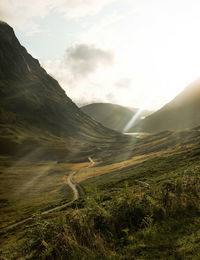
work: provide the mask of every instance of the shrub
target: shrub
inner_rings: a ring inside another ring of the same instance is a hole
[[[141,230],[148,230],[149,233],[157,224],[170,219],[175,219],[197,213],[199,212],[200,180],[198,176],[189,177],[185,175],[183,178],[173,181],[166,181],[159,185],[154,185],[150,187],[129,186],[125,183],[125,187],[117,191],[106,194],[97,190],[90,191],[85,198],[85,207],[80,209],[69,210],[64,221],[54,222],[43,221],[37,217],[35,226],[28,234],[28,239],[24,247],[24,252],[33,258],[38,259],[92,259],[96,257],[100,259],[120,259],[120,252],[131,243],[133,243],[134,234]]]

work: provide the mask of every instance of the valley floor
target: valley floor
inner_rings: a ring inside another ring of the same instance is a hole
[[[1,206],[1,228],[37,213],[32,220],[17,227],[3,234],[0,242],[2,250],[1,254],[8,259],[17,258],[24,256],[34,259],[95,259],[156,259],[200,259],[200,208],[199,204],[200,194],[200,134],[199,129],[177,133],[164,132],[157,135],[142,137],[130,150],[131,156],[115,162],[115,157],[101,156],[105,159],[91,158],[95,160],[94,166],[89,162],[72,164],[42,161],[33,163],[29,162],[13,163],[10,158],[2,157],[1,162],[0,176],[1,186],[0,194]],[[73,180],[80,188],[80,197],[69,206],[43,216],[39,213],[67,202],[73,200],[73,193],[66,181],[66,174],[70,175],[74,172],[78,172],[73,176]]]

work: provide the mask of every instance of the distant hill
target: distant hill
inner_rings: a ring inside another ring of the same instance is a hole
[[[183,90],[180,94],[162,108],[156,112],[147,117],[138,124],[137,124],[128,131],[130,132],[140,131],[145,132],[158,132],[166,130],[182,130],[186,128],[191,128],[200,125],[200,78],[190,85]]]
[[[33,58],[19,42],[14,33],[13,29],[6,23],[0,21],[0,155],[6,155],[27,154],[31,151],[39,150],[38,154],[45,153],[47,158],[54,158],[76,157],[78,160],[94,153],[101,141],[105,148],[114,143],[124,141],[125,137],[107,128],[96,122],[82,112],[66,95],[63,89],[59,86],[58,82],[46,73],[37,60]]]
[[[138,110],[138,109],[134,108],[130,108],[110,103],[93,103],[88,105],[81,107],[81,110],[88,115],[98,122],[99,122],[103,125],[109,128],[117,131],[122,132],[127,124],[133,117]],[[141,117],[142,117],[147,115],[151,113],[148,111],[143,111],[138,119],[139,121]]]

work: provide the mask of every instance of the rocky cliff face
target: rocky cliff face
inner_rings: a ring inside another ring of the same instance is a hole
[[[110,143],[125,138],[117,133],[104,127],[100,124],[96,122],[82,112],[71,100],[59,85],[57,81],[47,74],[45,70],[40,65],[38,60],[34,59],[19,42],[14,33],[13,29],[5,23],[0,22],[0,120],[1,140],[6,137],[7,142],[14,131],[16,138],[19,139],[16,129],[20,128],[20,132],[27,131],[33,135],[44,135],[53,136],[57,138],[65,138],[65,142],[70,139],[70,143],[77,142],[82,146],[92,147],[101,141]],[[7,146],[4,139],[4,147]],[[70,150],[70,144],[67,149]],[[11,127],[14,130],[10,131]],[[20,143],[23,138],[18,142]]]

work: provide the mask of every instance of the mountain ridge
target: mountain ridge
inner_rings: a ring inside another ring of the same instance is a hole
[[[0,141],[3,145],[1,149],[1,155],[7,150],[8,154],[16,145],[20,150],[26,143],[26,153],[29,146],[36,141],[37,146],[43,145],[45,137],[48,141],[45,145],[49,146],[56,143],[60,145],[70,153],[70,150],[75,149],[76,153],[85,151],[83,147],[87,147],[88,151],[94,150],[95,142],[99,144],[101,140],[108,146],[112,143],[128,140],[125,137],[116,132],[106,128],[93,120],[79,109],[65,93],[56,80],[51,77],[40,65],[39,61],[33,58],[21,44],[16,37],[13,29],[7,23],[0,22],[0,99],[1,103],[0,108]],[[12,147],[9,149],[6,147]]]
[[[188,128],[192,128],[200,125],[200,79],[198,79],[188,86],[179,94],[171,101],[165,105],[160,109],[144,119],[138,124],[136,124],[129,129],[129,132],[133,132],[138,131],[154,133],[169,130],[176,131],[180,131]]]
[[[106,127],[123,133],[124,129],[128,123],[133,117],[137,112],[139,109],[135,108],[131,108],[111,103],[93,103],[80,107],[82,111],[91,117],[95,120],[99,122]],[[149,111],[142,111],[138,120],[139,121],[141,117],[145,116],[152,112]]]

